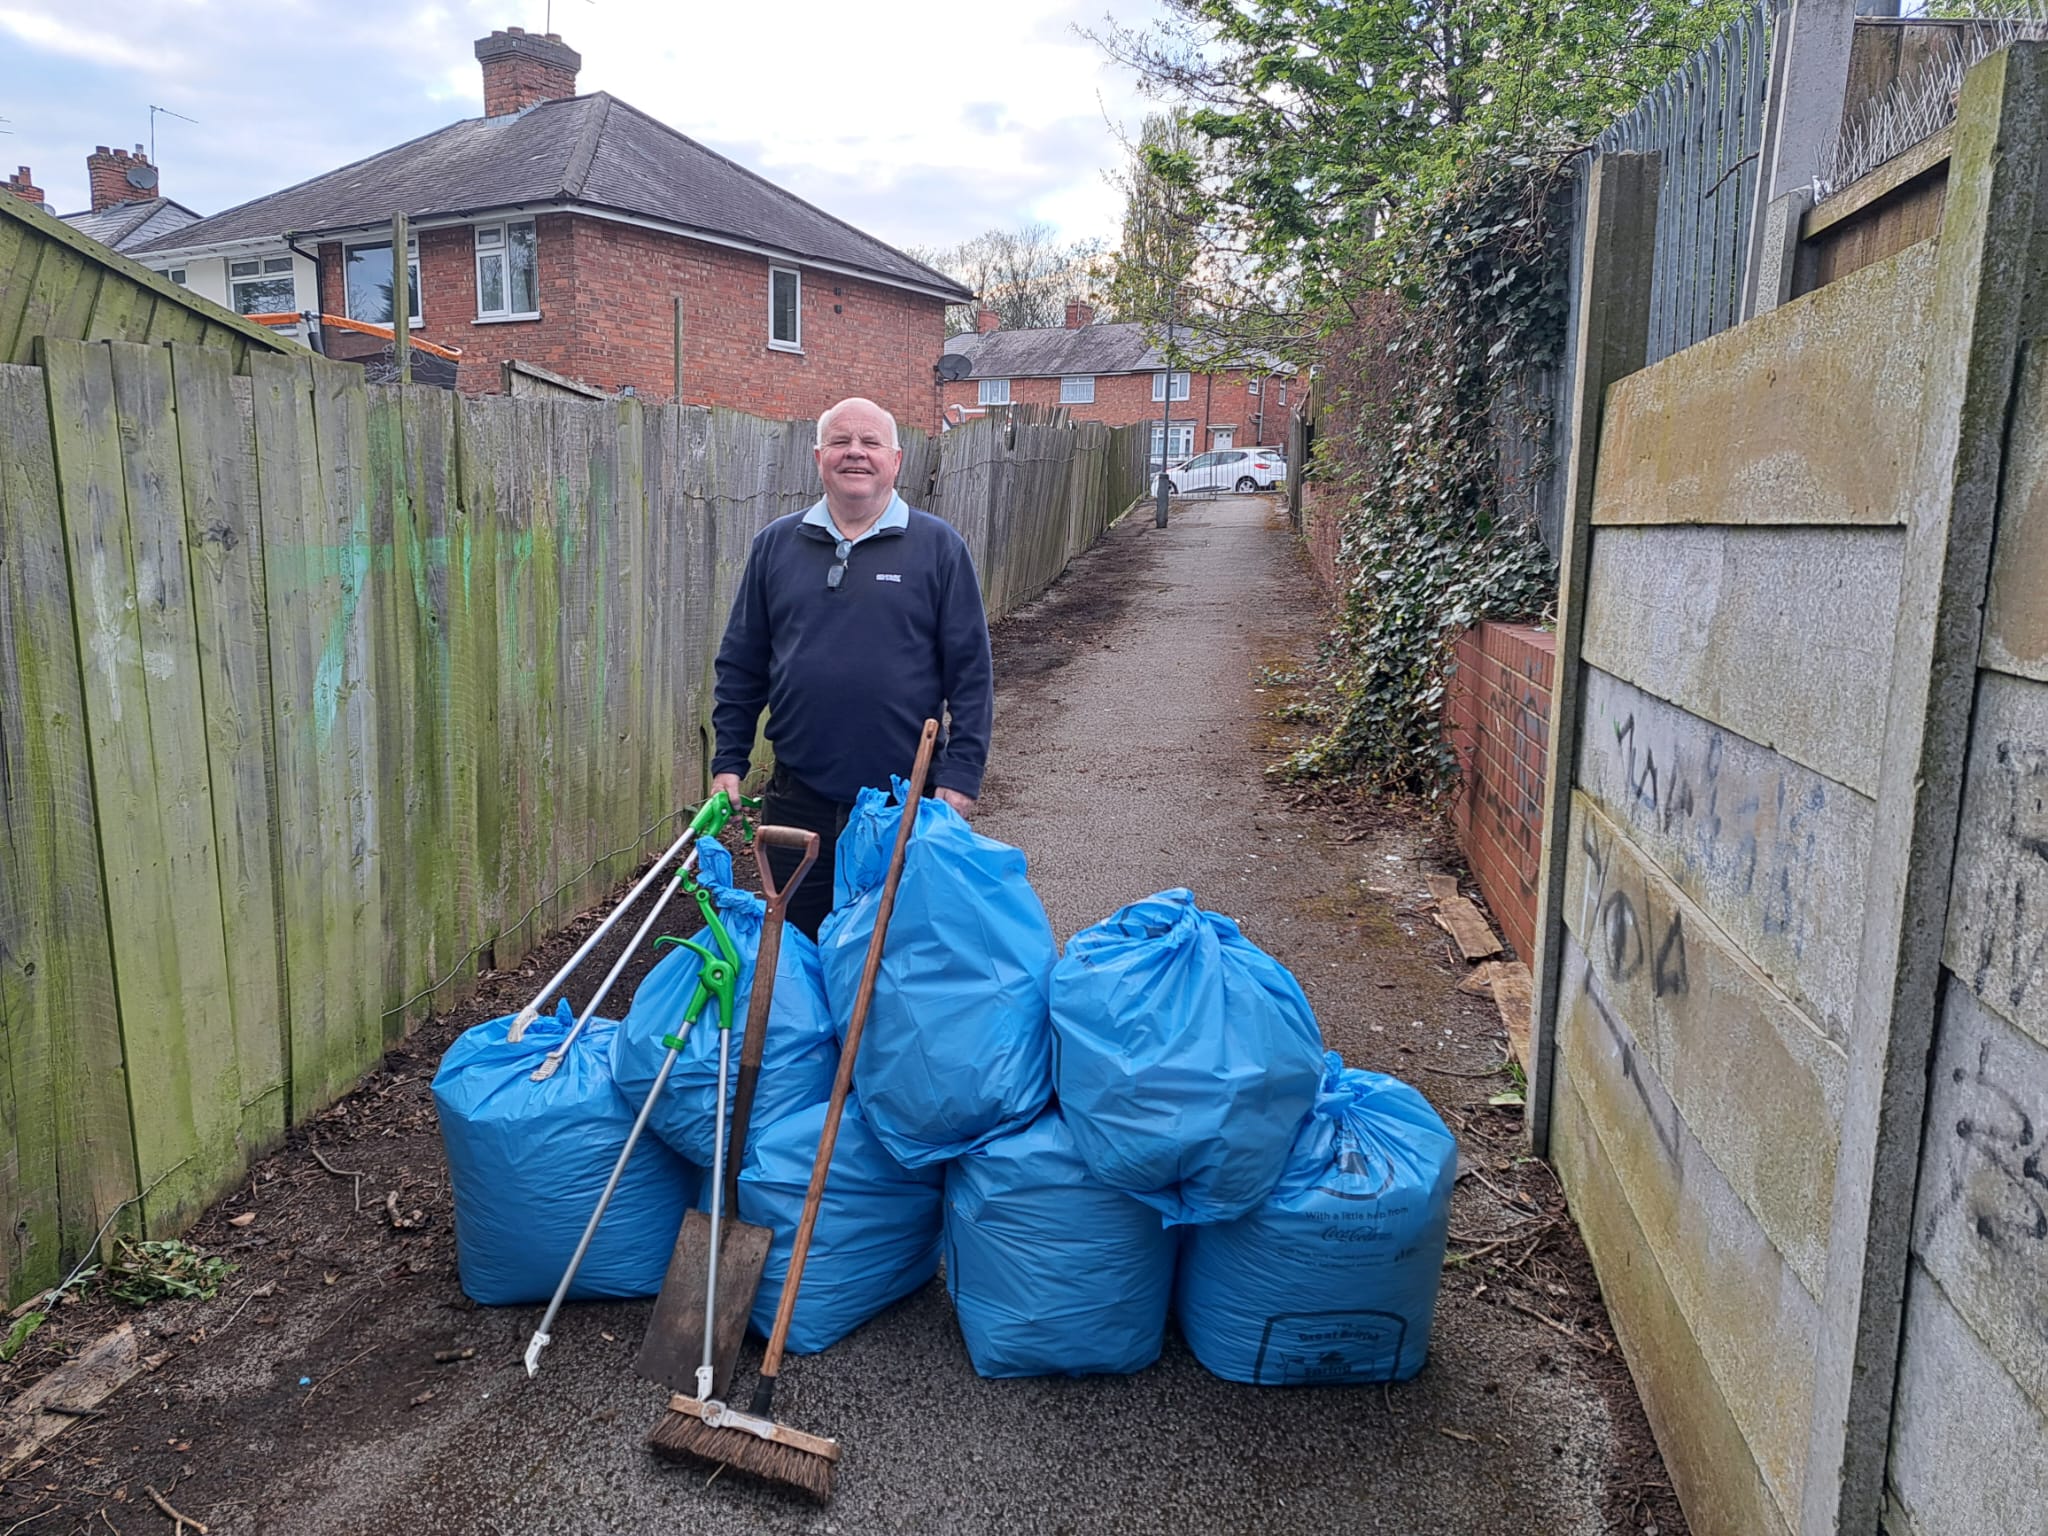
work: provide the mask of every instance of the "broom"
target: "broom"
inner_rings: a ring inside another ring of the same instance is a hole
[[[820,1503],[829,1501],[840,1448],[836,1441],[783,1426],[772,1419],[773,1396],[857,1052],[877,979],[887,928],[935,744],[938,722],[928,719],[923,730],[856,997],[774,1323],[750,1407],[744,1413],[719,1401],[672,1395],[668,1411],[647,1437],[648,1448],[664,1458],[703,1461],[797,1489]]]

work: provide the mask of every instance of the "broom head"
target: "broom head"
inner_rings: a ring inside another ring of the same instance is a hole
[[[669,1410],[646,1438],[648,1448],[665,1459],[705,1462],[795,1489],[822,1504],[831,1499],[833,1474],[841,1450],[838,1443],[721,1405],[679,1395],[671,1396]]]

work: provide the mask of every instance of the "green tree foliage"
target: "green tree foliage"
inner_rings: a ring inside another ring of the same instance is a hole
[[[1195,291],[1189,281],[1213,233],[1205,229],[1211,211],[1203,183],[1204,142],[1182,112],[1148,115],[1121,178],[1126,199],[1119,244],[1107,261],[1106,301],[1119,320],[1137,322],[1156,332],[1165,330],[1168,320],[1185,325]]]

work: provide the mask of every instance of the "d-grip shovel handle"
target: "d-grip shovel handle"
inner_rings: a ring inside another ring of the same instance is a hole
[[[756,829],[753,848],[768,906],[755,964],[726,1153],[723,1207],[729,1219],[738,1219],[738,1183],[764,1049],[787,903],[817,859],[821,841],[814,831],[765,825]],[[777,887],[766,852],[770,847],[801,850],[802,857],[789,879]]]

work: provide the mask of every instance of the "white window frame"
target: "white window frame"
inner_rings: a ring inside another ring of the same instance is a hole
[[[407,240],[408,288],[409,307],[414,311],[409,317],[408,329],[420,329],[424,322],[424,303],[420,283],[420,265],[418,236],[410,233]],[[353,250],[374,248],[381,245],[388,249],[392,243],[388,235],[384,239],[350,242],[343,245],[341,280],[344,309],[349,318],[363,320],[372,324],[392,324],[392,320],[373,320],[353,314],[347,268],[350,254]]]
[[[536,220],[526,219],[482,223],[473,227],[473,253],[476,281],[477,321],[532,320],[542,318],[538,306],[538,249]],[[532,231],[535,267],[534,298],[536,307],[530,310],[517,310],[510,308],[513,286],[510,268],[511,232],[520,226]],[[487,310],[483,304],[485,264],[487,260],[497,261],[501,269],[500,287],[505,299],[505,307]],[[484,245],[487,235],[495,239],[495,246],[487,250]]]
[[[1248,378],[1246,387],[1248,395],[1252,397],[1258,397],[1261,392],[1261,381],[1257,378]]]
[[[1171,430],[1166,440],[1170,445],[1176,442],[1182,444],[1182,451],[1178,453],[1168,451],[1161,462],[1169,465],[1177,458],[1192,458],[1196,423],[1192,420],[1176,420],[1170,423]],[[1153,421],[1151,428],[1152,458],[1161,460],[1159,445],[1161,440],[1159,423]]]
[[[1060,404],[1094,404],[1096,376],[1063,376],[1060,382]]]
[[[771,265],[769,270],[768,299],[768,345],[771,349],[795,352],[802,351],[802,275],[799,269]],[[796,333],[793,338],[778,337],[775,332],[776,314],[775,296],[777,279],[784,276],[789,277],[796,285],[795,300],[793,311]]]
[[[1173,389],[1172,400],[1184,401],[1190,398],[1191,386],[1191,375],[1189,371],[1176,370],[1171,374]],[[1167,372],[1159,371],[1152,375],[1152,399],[1156,402],[1166,401],[1166,388]]]
[[[164,275],[172,282],[180,286],[188,286],[187,279],[187,269],[183,267],[165,269]]]
[[[1287,404],[1288,386],[1286,380],[1281,380],[1278,386],[1278,405],[1284,408]]]
[[[292,283],[292,301],[284,308],[297,313],[296,271],[293,259],[289,253],[282,256],[255,256],[228,260],[225,264],[228,278],[228,307],[238,314],[284,312],[279,310],[243,310],[238,290],[245,284],[267,284],[284,277]],[[234,268],[244,265],[255,266],[256,272],[237,275]],[[172,280],[182,282],[182,268],[179,276]]]
[[[1011,381],[1007,378],[984,378],[978,382],[978,404],[982,406],[1005,406],[1011,404]]]

